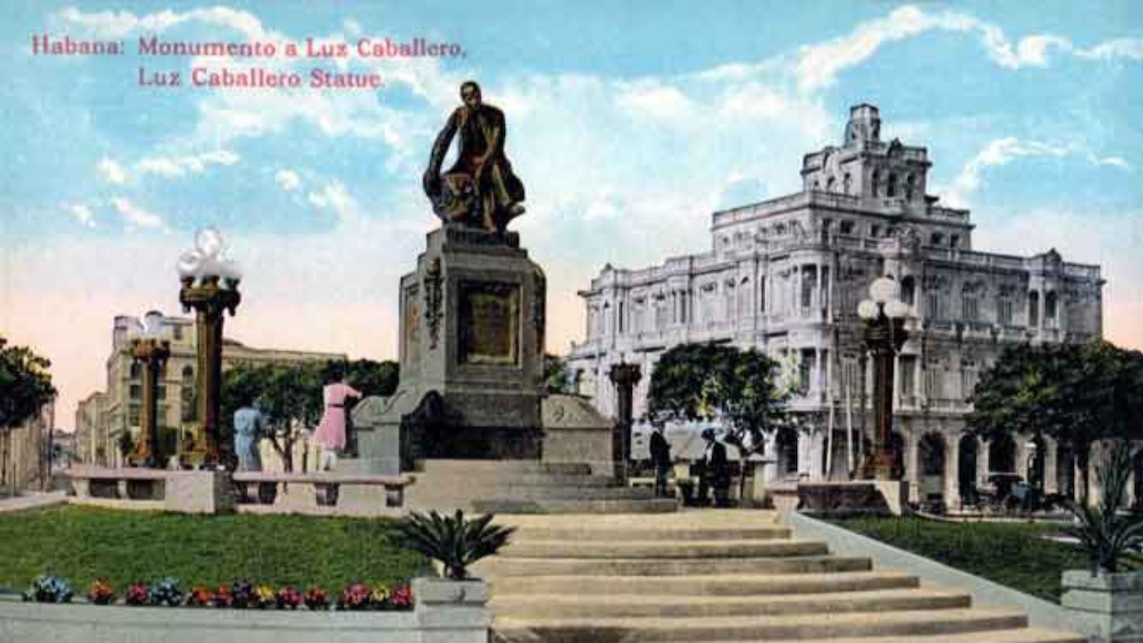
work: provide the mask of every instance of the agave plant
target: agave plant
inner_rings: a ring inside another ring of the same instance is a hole
[[[1143,517],[1136,513],[1120,513],[1133,470],[1133,457],[1130,446],[1120,441],[1112,449],[1104,465],[1097,467],[1096,474],[1102,493],[1099,505],[1087,505],[1069,502],[1066,506],[1076,519],[1075,525],[1065,529],[1066,533],[1078,539],[1092,566],[1092,574],[1097,575],[1101,571],[1113,573],[1120,569],[1120,559],[1130,550],[1143,542]]]
[[[486,514],[479,518],[469,520],[464,517],[463,511],[457,510],[453,516],[438,514],[435,510],[426,515],[413,511],[396,526],[395,540],[397,545],[420,553],[442,565],[444,577],[453,580],[463,580],[469,577],[468,566],[485,557],[494,554],[507,543],[515,528],[491,524],[495,514]]]

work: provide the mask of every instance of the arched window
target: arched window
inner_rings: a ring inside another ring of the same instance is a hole
[[[831,176],[828,179],[826,185],[826,191],[831,193],[835,191],[835,178]]]
[[[851,193],[851,188],[852,178],[850,173],[845,173],[843,179],[843,192],[847,195]]]
[[[990,442],[988,448],[988,470],[993,473],[1013,473],[1016,471],[1015,444],[1011,436],[1004,435],[998,437]]]
[[[905,185],[905,197],[907,201],[912,201],[914,197],[915,186],[914,181],[914,176],[910,174],[906,176]]]
[[[1035,327],[1039,325],[1039,292],[1034,290],[1029,292],[1028,299],[1028,325],[1031,327]]]
[[[906,276],[901,281],[901,300],[910,306],[913,306],[915,302],[915,281],[913,276]]]
[[[129,375],[130,379],[134,380],[141,379],[142,371],[141,363],[139,362],[133,361],[130,366]]]
[[[897,175],[894,173],[890,173],[888,178],[888,182],[886,194],[887,197],[893,197],[897,196]]]
[[[797,431],[789,428],[780,429],[776,438],[778,467],[780,475],[787,476],[797,475],[798,471],[798,446],[799,436]]]
[[[766,309],[766,287],[764,279],[760,279],[758,286],[758,310],[763,313]]]
[[[880,172],[875,169],[872,174],[870,189],[870,193],[873,197],[877,197],[879,194]]]
[[[1044,298],[1044,317],[1045,325],[1052,327],[1056,326],[1057,318],[1057,296],[1055,291],[1049,291]]]
[[[944,238],[942,234],[938,232],[931,233],[930,244],[934,246],[939,246],[943,244]]]

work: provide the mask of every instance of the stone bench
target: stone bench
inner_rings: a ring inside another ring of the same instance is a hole
[[[382,508],[389,509],[402,508],[404,504],[405,487],[413,483],[415,479],[412,475],[345,474],[333,473],[237,472],[231,475],[240,502],[263,508],[278,507],[284,509],[319,510],[315,513],[342,513],[367,515],[376,512]],[[301,503],[280,501],[285,495],[289,484],[307,486],[313,493],[307,493]],[[384,501],[379,503],[375,492],[379,487],[384,491]],[[323,512],[321,508],[330,509]]]
[[[62,474],[70,480],[76,497],[150,501],[161,501],[165,499],[167,471],[154,469],[81,467],[74,467]]]

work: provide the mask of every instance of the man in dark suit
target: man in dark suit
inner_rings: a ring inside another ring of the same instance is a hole
[[[713,491],[715,507],[729,507],[729,499],[730,473],[726,449],[724,445],[716,440],[714,429],[705,429],[700,436],[707,442],[701,462],[702,470],[700,482],[699,497],[700,503],[705,504],[708,487]]]
[[[655,495],[661,497],[667,497],[667,480],[672,464],[670,452],[670,446],[663,433],[663,426],[659,425],[654,427],[650,437],[649,447],[652,464],[655,469]]]

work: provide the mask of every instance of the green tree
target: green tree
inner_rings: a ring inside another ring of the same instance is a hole
[[[10,462],[10,432],[34,416],[46,404],[55,398],[57,392],[53,384],[49,371],[51,362],[27,347],[9,346],[6,338],[0,336],[0,440],[3,444],[3,450],[0,454],[0,483],[8,482],[10,492],[14,489],[15,481],[9,480]]]
[[[543,375],[546,394],[574,394],[572,376],[565,360],[558,356],[545,353],[544,358],[544,371]]]
[[[288,364],[275,363],[263,364],[239,364],[225,373],[222,389],[222,416],[228,422],[232,421],[235,410],[255,402],[266,416],[267,428],[266,438],[274,450],[283,460],[285,471],[292,471],[293,456],[296,444],[304,429],[315,427],[320,421],[323,410],[322,390],[325,384],[340,380],[345,373],[347,382],[365,396],[376,395],[391,395],[396,389],[398,378],[398,365],[391,361],[379,362],[363,359],[350,362],[331,361]]]
[[[754,453],[761,453],[765,444],[764,436],[786,424],[785,403],[792,392],[779,384],[780,368],[777,362],[753,348],[743,351],[730,345],[703,344],[681,344],[665,352],[656,365],[652,375],[647,401],[646,419],[655,425],[670,421],[720,420],[726,423],[729,429],[724,441],[736,448],[741,462]],[[744,487],[745,475],[739,481]]]
[[[970,399],[974,409],[967,421],[969,432],[989,440],[1014,433],[1047,435],[1074,453],[1081,477],[1081,495],[1086,501],[1090,470],[1091,444],[1107,438],[1139,438],[1143,411],[1143,353],[1121,349],[1105,341],[1086,344],[1021,345],[1008,348],[984,375]]]

